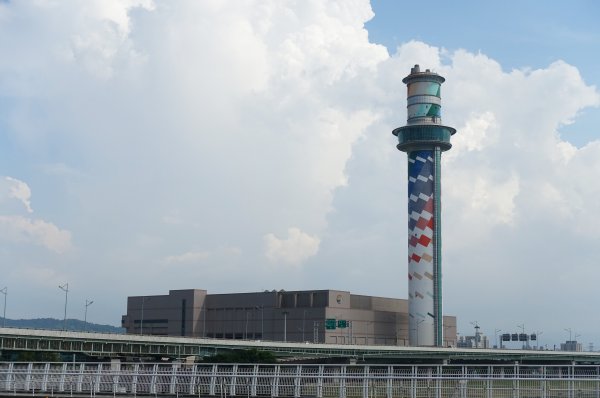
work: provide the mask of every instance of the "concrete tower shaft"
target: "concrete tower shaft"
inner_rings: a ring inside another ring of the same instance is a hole
[[[408,161],[408,268],[409,290],[409,340],[411,345],[432,346],[443,346],[442,289],[441,278],[442,248],[441,229],[441,153],[451,148],[450,138],[457,130],[441,125],[441,84],[446,80],[437,74],[429,71],[421,72],[419,65],[415,65],[408,76],[403,79],[408,88],[407,103],[407,125],[394,130],[393,134],[398,137],[398,149],[407,153]]]

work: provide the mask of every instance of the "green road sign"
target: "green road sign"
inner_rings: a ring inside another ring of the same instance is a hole
[[[329,330],[333,330],[336,329],[336,319],[326,319],[325,324],[325,329]]]
[[[338,320],[337,323],[337,327],[340,328],[347,328],[348,326],[348,321],[346,320]]]

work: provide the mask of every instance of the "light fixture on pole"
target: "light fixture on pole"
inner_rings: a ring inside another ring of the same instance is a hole
[[[426,320],[421,319],[416,322],[416,338],[417,346],[419,346],[419,325],[425,321]]]
[[[539,349],[539,341],[540,335],[544,334],[543,333],[542,331],[536,331],[536,337],[535,335],[536,343],[536,349]]]
[[[260,306],[261,314],[261,339],[265,339],[264,334],[264,306],[262,305]]]
[[[63,330],[67,331],[66,323],[68,296],[69,288],[68,283],[63,284],[65,285],[59,285],[58,287],[65,292],[65,300],[64,313],[63,326]]]
[[[201,310],[203,313],[203,338],[206,338],[206,306],[204,303],[203,306],[201,309]]]
[[[480,326],[479,326],[477,321],[470,322],[470,324],[474,326],[475,332],[475,348],[479,348],[479,332]]]
[[[569,341],[572,341],[572,329],[570,328],[565,328],[564,330],[568,332],[569,334]]]
[[[84,321],[84,327],[86,331],[87,329],[87,315],[88,307],[95,301],[87,299],[86,300],[85,304]]]
[[[244,339],[247,340],[248,336],[248,329],[249,313],[248,309],[246,309],[245,314],[246,315],[245,320],[245,324]]]
[[[284,319],[284,342],[287,342],[287,315],[290,313],[287,311],[283,311]]]
[[[141,312],[140,329],[140,335],[144,334],[143,333],[143,329],[144,313],[144,304],[146,300],[146,296],[143,296],[142,299]]]
[[[303,313],[302,333],[302,342],[306,341],[305,340],[305,324],[306,314],[306,310],[304,310]]]
[[[5,327],[6,325],[6,310],[7,292],[7,287],[2,288],[4,289],[0,289],[0,294],[1,292],[4,296],[4,301],[3,318],[3,325],[1,326]]]

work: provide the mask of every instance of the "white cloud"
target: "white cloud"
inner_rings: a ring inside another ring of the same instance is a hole
[[[288,229],[288,237],[281,239],[270,233],[264,236],[265,255],[271,263],[280,263],[292,265],[299,265],[310,257],[315,255],[318,251],[320,241],[318,237],[309,235],[294,227]]]
[[[452,138],[452,150],[444,157],[448,161],[461,155],[465,151],[482,151],[486,146],[494,145],[499,137],[499,129],[496,123],[496,119],[493,113],[489,111],[476,115],[470,115],[463,126],[456,127],[460,134],[455,134]]]
[[[174,264],[194,264],[201,263],[210,257],[210,253],[206,251],[191,251],[187,252],[177,255],[167,256],[165,259],[165,263],[169,265]]]
[[[442,89],[444,123],[457,128],[452,150],[443,155],[444,288],[449,312],[472,316],[480,306],[488,313],[501,313],[507,307],[523,312],[524,294],[563,290],[566,297],[580,294],[578,288],[564,285],[570,278],[563,264],[576,264],[590,281],[600,277],[592,259],[600,257],[595,239],[600,233],[600,141],[577,148],[560,135],[566,125],[575,122],[583,109],[600,104],[597,89],[585,84],[576,67],[561,61],[536,69],[503,70],[502,65],[484,54],[441,49],[409,38],[391,56],[384,47],[370,42],[363,24],[373,15],[367,1],[239,2],[180,1],[128,2],[99,0],[83,2],[1,2],[0,36],[12,39],[0,42],[0,89],[8,106],[2,106],[0,121],[10,144],[0,149],[19,152],[14,175],[28,175],[26,186],[4,179],[1,213],[4,240],[33,242],[56,251],[70,248],[70,232],[50,224],[67,225],[77,239],[77,253],[56,268],[85,284],[96,269],[98,279],[115,272],[125,276],[120,297],[145,288],[150,295],[189,280],[192,267],[170,267],[166,276],[164,264],[212,264],[194,273],[201,286],[221,291],[272,288],[327,288],[334,280],[338,287],[375,295],[406,296],[406,155],[395,150],[391,130],[405,123],[406,88],[402,80],[416,62],[447,77]],[[8,247],[6,256],[40,265],[47,255]],[[519,283],[525,286],[501,304],[489,292]],[[31,208],[29,186],[34,187],[37,221],[21,215]],[[266,260],[303,267],[261,267]],[[38,174],[30,167],[41,161],[44,166]],[[286,237],[264,232],[288,230]],[[481,278],[488,269],[497,278]],[[558,301],[547,304],[558,309],[565,305]],[[107,297],[116,309],[122,302]],[[595,302],[586,295],[580,305]]]
[[[5,176],[0,185],[0,240],[7,242],[20,243],[27,242],[42,246],[57,253],[61,254],[71,249],[72,245],[71,240],[71,233],[58,227],[52,223],[39,219],[34,219],[11,213],[22,212],[22,205],[27,213],[33,213],[31,206],[31,190],[28,184],[23,181],[9,176]],[[21,205],[17,208],[11,204],[12,199]]]
[[[24,182],[14,178],[8,176],[4,178],[9,184],[9,197],[14,198],[22,202],[28,212],[31,213],[33,212],[30,201],[31,195],[31,191],[28,185]]]
[[[60,254],[65,252],[72,248],[71,237],[71,232],[59,229],[58,227],[51,223],[46,222],[42,220],[34,220],[19,216],[0,216],[0,237],[7,240],[15,242],[31,242],[45,247],[50,250]]]

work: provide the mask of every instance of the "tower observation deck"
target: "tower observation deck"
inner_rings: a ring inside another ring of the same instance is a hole
[[[450,138],[457,130],[441,124],[441,84],[446,80],[441,76],[428,70],[421,72],[419,65],[415,65],[408,76],[403,79],[408,88],[407,103],[407,125],[393,130],[393,134],[398,137],[398,149],[407,153],[408,163],[408,268],[409,290],[409,344],[415,346],[443,346],[443,332],[441,267],[442,263],[441,214],[441,152],[451,149]]]

